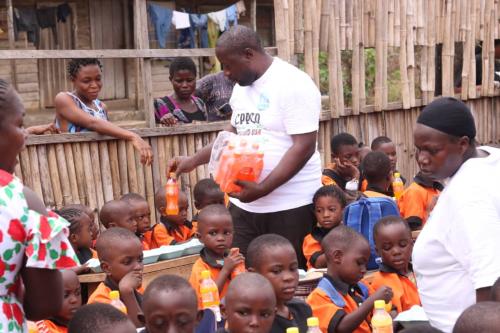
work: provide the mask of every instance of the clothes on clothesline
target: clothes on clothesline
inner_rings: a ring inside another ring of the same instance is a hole
[[[158,42],[160,48],[166,48],[166,38],[170,30],[173,15],[173,11],[170,9],[159,5],[153,4],[148,4],[148,11],[153,25],[155,29],[156,34],[156,38]]]
[[[165,48],[167,44],[165,40],[172,24],[179,32],[178,48],[195,48],[195,32],[199,33],[200,47],[203,48],[209,47],[210,43],[210,34],[208,31],[208,23],[209,19],[216,24],[218,32],[222,32],[226,30],[231,26],[237,25],[239,17],[245,13],[246,8],[243,0],[241,0],[237,3],[232,5],[225,9],[213,13],[205,14],[189,14],[184,12],[180,12],[157,4],[148,4],[148,12],[152,23],[155,29],[156,35],[160,48]]]
[[[178,30],[183,29],[190,28],[190,23],[189,14],[184,12],[174,11],[173,10],[173,15],[172,22]]]
[[[56,45],[58,41],[57,34],[57,22],[61,22],[65,23],[68,16],[72,14],[71,8],[67,3],[57,6],[37,8],[33,7],[18,7],[14,8],[14,31],[15,39],[18,40],[18,32],[23,31],[27,33],[28,42],[34,43],[37,48],[39,45],[40,29],[50,28],[52,31]]]

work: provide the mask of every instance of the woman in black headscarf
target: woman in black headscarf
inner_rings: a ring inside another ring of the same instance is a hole
[[[432,179],[444,181],[446,186],[429,218],[414,247],[413,262],[422,303],[432,325],[446,332],[451,332],[456,320],[463,310],[472,304],[489,299],[490,288],[500,274],[500,193],[498,189],[500,185],[500,150],[490,147],[475,147],[476,130],[472,113],[464,103],[452,97],[444,97],[434,101],[425,108],[418,118],[414,133],[414,139],[417,150],[416,157],[422,173]]]

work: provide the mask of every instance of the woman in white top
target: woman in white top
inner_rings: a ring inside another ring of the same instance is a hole
[[[500,193],[498,189],[500,185],[500,150],[490,147],[476,147],[475,141],[476,131],[473,116],[465,104],[453,97],[444,97],[431,102],[419,116],[414,132],[414,139],[417,150],[416,157],[422,173],[436,180],[444,180],[446,186],[416,242],[413,253],[413,266],[416,273],[418,289],[424,309],[432,325],[445,332],[451,332],[458,317],[467,307],[477,302],[488,300],[490,295],[490,288],[500,275]]]
[[[74,92],[59,92],[55,98],[56,115],[55,124],[59,131],[73,133],[91,131],[110,136],[131,141],[135,149],[138,150],[141,156],[141,162],[145,164],[151,164],[153,157],[150,145],[135,133],[121,128],[108,121],[106,106],[97,98],[102,86],[102,72],[99,60],[90,58],[91,59],[72,59],[68,65],[68,74],[74,86]]]

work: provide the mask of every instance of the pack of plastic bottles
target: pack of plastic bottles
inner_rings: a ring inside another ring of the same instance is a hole
[[[213,168],[214,179],[219,185],[222,191],[227,193],[238,192],[242,189],[234,183],[236,180],[257,182],[264,166],[264,155],[260,147],[260,143],[254,138],[250,136],[238,136],[232,133],[228,133],[218,137],[217,141],[214,145],[209,168]]]

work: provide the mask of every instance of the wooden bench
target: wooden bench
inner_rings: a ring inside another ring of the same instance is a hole
[[[157,277],[166,274],[172,274],[181,276],[188,279],[191,273],[192,267],[195,261],[199,258],[198,254],[195,255],[187,256],[169,260],[160,261],[150,264],[144,266],[143,277],[143,287],[146,288],[149,283]],[[100,283],[103,282],[106,277],[106,273],[94,273],[90,274],[78,275],[80,283],[87,285],[87,295],[83,296],[90,296]]]

